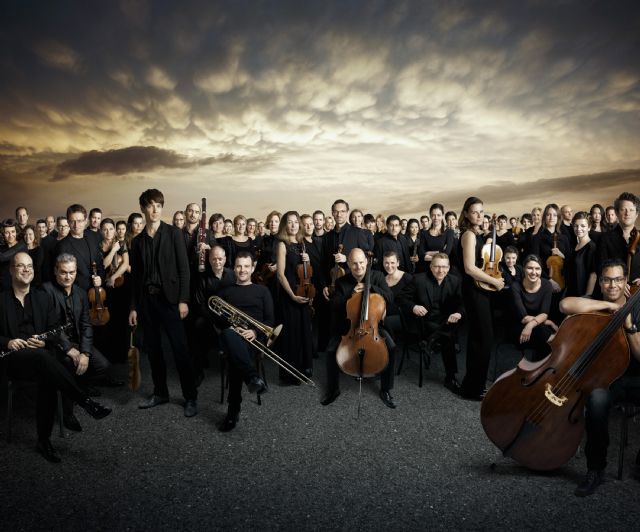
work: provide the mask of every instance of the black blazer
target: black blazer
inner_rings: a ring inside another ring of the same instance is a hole
[[[323,274],[326,279],[330,279],[329,273],[331,269],[335,264],[333,255],[337,252],[339,244],[344,245],[343,254],[347,256],[352,249],[359,248],[365,251],[373,251],[373,239],[370,231],[358,228],[347,223],[342,228],[339,232],[333,230],[325,233],[323,240],[324,247],[323,252],[323,259],[324,263]],[[348,263],[340,265],[348,272]]]
[[[70,234],[56,244],[52,265],[50,265],[52,278],[53,278],[53,270],[55,267],[55,261],[58,256],[63,253],[67,253],[76,257],[77,261],[77,274],[75,283],[81,288],[86,290],[93,285],[92,278],[91,262],[96,262],[97,275],[104,279],[105,273],[102,254],[99,249],[99,240],[92,234],[87,234],[81,239],[76,239]],[[81,256],[78,256],[73,245],[75,240],[83,240],[87,243],[90,255],[90,262],[86,263]]]
[[[412,316],[412,310],[415,305],[423,306],[429,311],[433,306],[433,290],[438,283],[430,272],[425,272],[414,275],[411,283],[406,286],[397,297],[396,303],[402,310],[406,316]],[[461,288],[461,282],[458,277],[448,274],[442,282],[442,295],[441,314],[440,318],[446,323],[446,319],[453,313],[459,313],[464,316],[464,309]],[[429,320],[430,312],[424,317]]]
[[[155,237],[161,236],[160,245],[158,256],[158,264],[160,277],[162,284],[162,292],[170,304],[189,303],[189,287],[190,275],[186,248],[181,230],[164,222],[161,222]],[[145,231],[134,238],[131,245],[130,257],[132,288],[131,310],[137,310],[143,290],[145,250],[146,244]]]
[[[331,335],[342,336],[348,331],[348,323],[346,313],[346,303],[352,297],[357,281],[350,272],[336,281],[335,292],[330,302],[331,308]],[[373,270],[371,273],[371,292],[376,293],[383,296],[387,305],[394,301],[393,293],[387,284],[384,276],[380,271]]]
[[[71,303],[74,320],[74,326],[77,338],[79,339],[79,351],[90,356],[93,345],[93,329],[89,319],[89,306],[88,296],[86,292],[73,284],[71,292]],[[60,323],[65,323],[67,320],[64,289],[54,282],[47,282],[42,285],[43,290],[49,294],[53,301],[58,317]],[[65,332],[60,335],[60,347],[66,353],[74,346],[69,337]]]
[[[44,333],[58,326],[59,322],[53,301],[48,294],[41,289],[31,287],[30,291],[34,323],[34,327],[36,334]],[[9,341],[18,337],[18,326],[17,317],[13,300],[14,296],[12,288],[0,294],[0,348],[6,351]],[[48,346],[52,346],[57,342],[52,342],[48,340]]]

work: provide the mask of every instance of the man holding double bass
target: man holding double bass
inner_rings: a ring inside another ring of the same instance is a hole
[[[604,471],[606,467],[607,448],[609,443],[608,420],[611,407],[615,402],[623,401],[640,402],[640,335],[638,329],[640,318],[640,303],[634,305],[630,313],[626,316],[623,327],[632,356],[631,362],[624,375],[613,383],[609,389],[598,388],[593,390],[586,404],[586,432],[587,438],[585,449],[588,472],[575,491],[575,495],[581,497],[591,495],[604,480]],[[625,290],[627,286],[627,268],[625,263],[618,259],[612,259],[604,262],[599,280],[603,300],[598,300],[585,297],[567,297],[560,302],[560,310],[566,314],[601,312],[617,312],[626,302]],[[636,459],[637,470],[640,465],[640,451]],[[635,475],[638,479],[638,470]]]

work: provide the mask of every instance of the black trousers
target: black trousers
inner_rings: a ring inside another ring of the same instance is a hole
[[[48,439],[51,435],[57,402],[57,395],[55,391],[59,390],[76,402],[83,402],[86,397],[63,366],[48,349],[22,349],[8,355],[5,359],[8,378],[20,380],[35,380],[38,386],[37,391],[36,421],[38,438],[40,440]]]
[[[58,349],[57,356],[58,360],[67,370],[72,378],[80,385],[84,385],[85,383],[98,381],[106,376],[111,365],[108,359],[94,346],[91,351],[91,356],[89,360],[89,365],[86,372],[81,376],[76,375],[76,367],[71,358]],[[72,414],[73,409],[73,400],[67,395],[63,393],[63,411],[64,415]],[[74,344],[74,347],[78,348],[78,344]]]
[[[339,381],[340,369],[337,362],[336,353],[338,347],[340,343],[341,337],[335,336],[330,339],[327,344],[326,359],[325,358],[326,365],[327,381],[326,388],[328,392],[339,389]],[[380,333],[384,338],[387,346],[389,357],[389,361],[387,366],[380,375],[381,381],[381,391],[388,392],[393,389],[394,383],[396,352],[396,345],[388,332],[382,327],[379,328]]]
[[[162,294],[151,295],[143,294],[138,314],[144,331],[144,346],[149,358],[155,395],[168,396],[166,365],[161,346],[161,335],[163,330],[167,334],[181,383],[182,393],[185,400],[197,400],[197,391],[192,360],[190,356],[184,327],[178,311],[178,305],[169,303]]]
[[[442,356],[443,364],[445,371],[445,375],[447,379],[455,377],[458,370],[455,348],[457,325],[453,324],[443,324],[433,321],[423,320],[421,334],[422,338],[426,340],[434,333],[439,332],[437,343]]]
[[[258,376],[257,370],[255,364],[255,349],[246,341],[230,328],[221,331],[220,336],[221,343],[228,355],[229,367],[228,373],[229,385],[229,390],[227,399],[229,412],[236,413],[240,411],[240,405],[242,401],[242,382],[248,383],[253,378]]]
[[[609,390],[600,388],[593,390],[586,404],[585,421],[586,435],[585,454],[587,461],[587,469],[592,470],[602,470],[606,468],[607,462],[607,451],[609,443],[609,435],[608,426],[610,410],[613,404],[620,401],[640,402],[640,377],[624,375],[612,384]]]
[[[463,287],[463,297],[469,323],[466,359],[466,374],[462,383],[462,393],[470,395],[477,395],[484,391],[494,338],[492,304],[492,298],[490,292],[479,289],[469,283]]]

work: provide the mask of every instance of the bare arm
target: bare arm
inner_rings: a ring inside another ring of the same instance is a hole
[[[619,305],[605,301],[579,297],[566,297],[560,303],[560,311],[567,315],[582,313],[602,311],[614,311],[618,309]]]
[[[491,277],[475,265],[475,252],[476,236],[470,231],[466,231],[462,236],[463,259],[465,272],[475,280],[484,282],[493,286],[500,290],[504,287],[504,280]]]

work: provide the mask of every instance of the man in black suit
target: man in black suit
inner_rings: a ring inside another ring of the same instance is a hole
[[[189,267],[186,249],[181,230],[161,221],[164,197],[158,189],[147,189],[139,198],[140,206],[146,220],[146,227],[132,242],[130,255],[132,290],[131,312],[128,319],[131,326],[137,325],[139,317],[143,327],[145,350],[149,355],[154,387],[153,395],[138,405],[142,410],[169,402],[169,394],[166,380],[166,366],[161,347],[161,335],[164,330],[169,340],[180,379],[183,396],[185,400],[184,413],[187,418],[197,415],[197,389],[193,365],[188,349],[186,336],[182,320],[188,315],[189,287]]]
[[[348,262],[349,273],[337,280],[335,292],[330,301],[331,309],[331,337],[328,343],[326,356],[327,372],[327,384],[325,393],[321,400],[321,404],[325,406],[335,401],[340,394],[339,383],[339,368],[336,358],[336,354],[341,338],[348,330],[348,323],[346,309],[346,304],[353,294],[363,292],[365,284],[365,277],[367,270],[367,261],[364,251],[358,248],[353,248],[349,254]],[[397,408],[390,393],[393,386],[394,363],[392,355],[395,347],[394,342],[385,330],[380,326],[380,333],[385,339],[390,357],[387,366],[381,373],[381,383],[380,398],[388,408]],[[393,294],[381,272],[374,270],[371,274],[371,292],[381,295],[387,304],[393,302]]]
[[[89,319],[89,304],[87,292],[74,285],[77,269],[77,259],[71,254],[62,254],[57,258],[54,270],[55,274],[55,281],[44,283],[42,287],[52,298],[60,323],[68,322],[72,325],[66,332],[60,335],[60,360],[72,375],[77,375],[79,382],[94,381],[100,381],[109,385],[122,385],[108,376],[108,371],[111,365],[107,358],[93,345],[93,329]],[[83,429],[73,412],[73,403],[66,395],[63,399],[63,406],[64,424],[68,429],[79,432]]]
[[[52,354],[56,339],[41,339],[37,336],[54,329],[60,324],[52,300],[44,291],[30,288],[34,274],[32,258],[26,253],[20,252],[15,255],[10,267],[12,283],[11,288],[0,295],[0,348],[3,352],[0,364],[10,378],[25,380],[36,380],[38,384],[37,405],[37,428],[38,442],[37,449],[49,462],[60,462],[60,457],[51,444],[50,440],[56,405],[56,390],[60,390],[83,408],[90,415],[97,420],[107,416],[111,410],[90,399],[82,392],[69,374]]]
[[[405,287],[399,295],[396,302],[405,316],[413,316],[419,319],[418,326],[424,339],[429,338],[433,333],[439,332],[437,342],[441,349],[445,371],[444,385],[454,393],[459,393],[460,386],[456,379],[457,365],[455,347],[455,333],[457,325],[464,313],[460,279],[456,276],[448,275],[450,267],[449,258],[445,253],[438,253],[433,256],[430,266],[430,271],[416,274],[409,285]]]
[[[401,219],[395,214],[387,217],[386,222],[387,231],[375,242],[374,253],[376,260],[375,268],[380,271],[383,271],[383,258],[387,252],[392,251],[396,253],[399,261],[398,269],[406,272],[411,270],[410,252],[409,251],[406,238],[401,233]]]

